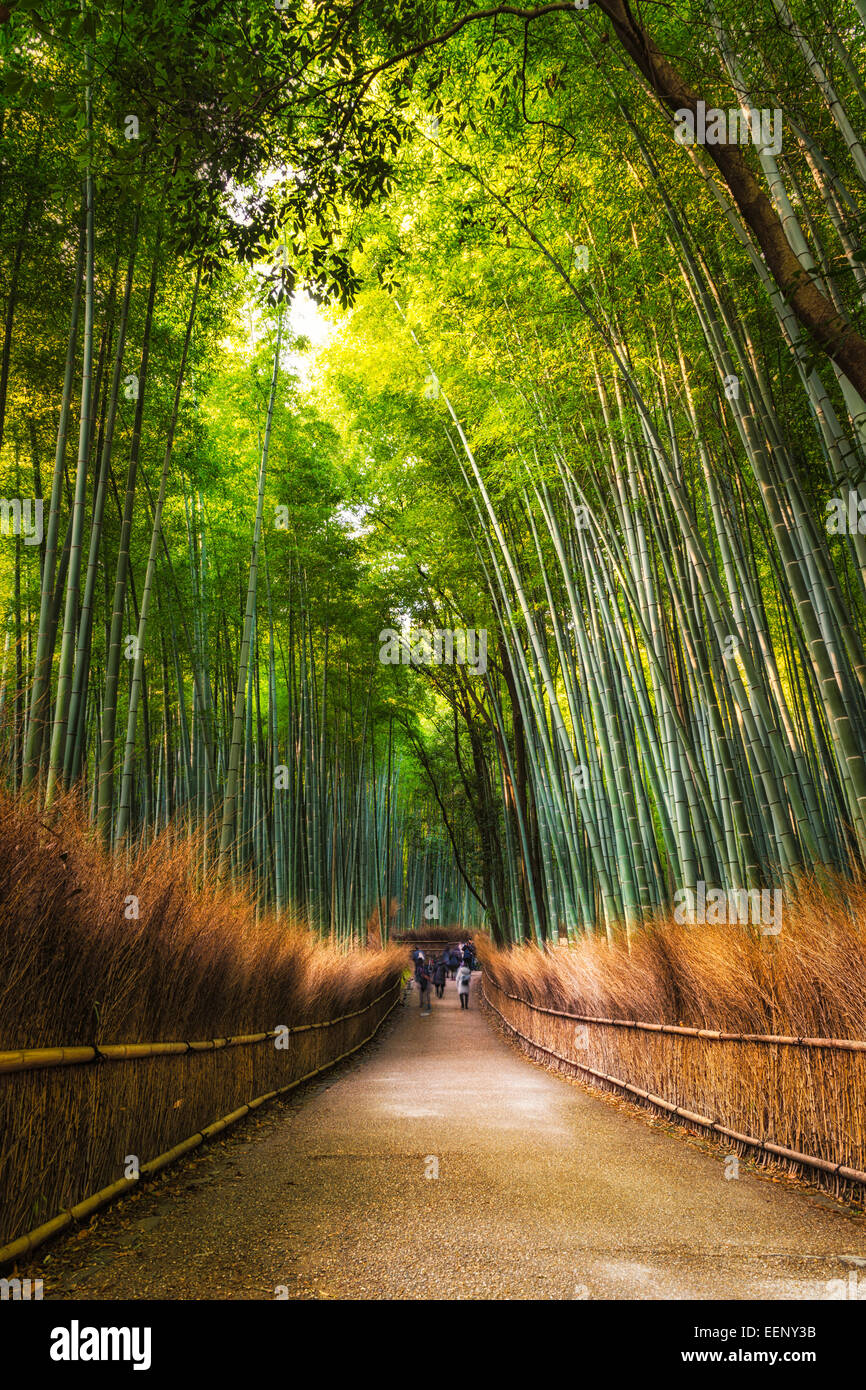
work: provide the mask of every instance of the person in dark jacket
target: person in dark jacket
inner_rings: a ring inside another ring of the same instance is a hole
[[[425,959],[423,952],[419,952],[415,964],[415,979],[418,986],[420,997],[420,1012],[422,1016],[431,1012],[432,1006],[431,994],[432,972]]]
[[[463,964],[469,967],[471,972],[474,968],[474,951],[471,943],[468,942],[464,945],[462,959]]]
[[[433,971],[433,981],[435,986],[437,998],[443,998],[447,974],[447,967],[444,953],[435,963]]]
[[[414,979],[420,991],[422,977],[426,970],[426,965],[423,951],[417,950],[412,953]]]

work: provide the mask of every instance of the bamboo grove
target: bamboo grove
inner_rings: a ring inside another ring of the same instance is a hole
[[[864,375],[866,15],[859,3],[715,0],[707,7],[549,6],[488,16],[467,5],[276,6],[249,1],[239,20],[217,5],[131,13],[21,4],[5,26],[2,241],[5,312],[0,391],[6,628],[0,701],[5,777],[47,809],[75,787],[105,844],[188,836],[200,874],[251,883],[262,906],[306,912],[317,927],[347,941],[425,920],[486,925],[498,941],[629,931],[688,894],[793,891],[804,874],[859,878],[866,851],[866,379]],[[486,663],[431,660],[424,633],[484,631]],[[301,285],[332,307],[314,371],[295,314]],[[403,632],[403,660],[380,661],[382,630]]]
[[[671,141],[674,122],[653,105],[640,71],[618,81],[598,59],[591,94],[575,94],[575,73],[585,78],[594,57],[588,26],[566,47],[543,37],[540,22],[534,27],[535,68],[524,28],[519,114],[476,120],[470,133],[446,110],[414,113],[419,146],[391,218],[401,234],[380,235],[375,255],[403,281],[387,303],[373,298],[336,370],[352,373],[375,338],[393,342],[394,380],[414,357],[429,405],[403,411],[407,458],[427,452],[429,478],[446,493],[469,555],[459,579],[432,556],[427,598],[444,593],[478,627],[482,612],[497,634],[497,661],[464,718],[486,731],[503,803],[500,873],[493,858],[486,888],[500,921],[521,922],[520,936],[629,928],[679,899],[693,905],[707,889],[793,891],[800,876],[823,870],[859,875],[864,851],[864,544],[861,524],[866,406],[846,375],[814,349],[703,148]],[[856,65],[866,36],[853,11],[825,17],[810,41],[780,5],[773,23],[751,28],[742,12],[716,13],[700,56],[723,86],[718,107],[777,107],[785,158],[764,144],[753,158],[791,252],[847,325],[862,323],[862,86]],[[540,132],[527,155],[527,106]],[[454,219],[443,237],[445,200]],[[372,403],[363,428],[376,428]]]
[[[3,446],[4,640],[0,697],[5,777],[49,811],[74,786],[106,846],[188,837],[199,875],[251,885],[260,906],[302,915],[340,941],[386,938],[389,928],[417,924],[427,900],[458,920],[467,897],[432,799],[407,786],[377,676],[376,647],[356,632],[364,604],[357,551],[338,519],[342,480],[326,452],[338,444],[300,401],[292,373],[286,241],[245,213],[240,190],[227,219],[220,177],[256,173],[234,145],[217,171],[215,150],[225,131],[208,131],[209,179],[201,179],[204,139],[193,100],[173,128],[127,136],[153,107],[134,49],[137,29],[181,58],[180,32],[131,16],[129,61],[110,74],[105,61],[114,32],[93,14],[57,7],[55,31],[6,48],[2,230],[8,252],[0,411]],[[174,98],[200,60],[193,50],[172,74]]]

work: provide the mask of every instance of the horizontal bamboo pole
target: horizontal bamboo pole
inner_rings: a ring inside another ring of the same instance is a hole
[[[460,944],[458,940],[431,938],[411,938],[405,939],[400,936],[392,938],[393,944],[408,947],[415,947],[419,949],[440,950],[455,948]],[[463,940],[470,940],[472,933],[468,931]]]
[[[189,1042],[171,1042],[112,1044],[75,1047],[28,1049],[0,1052],[0,1075],[49,1067],[65,1066],[104,1061],[118,1061],[135,1060],[163,1055],[173,1055],[218,1050],[228,1047],[253,1044],[275,1038],[282,1031],[273,1030],[266,1032]],[[390,986],[363,1008],[329,1020],[290,1027],[280,1034],[285,1036],[321,1028],[327,1028],[365,1012],[385,996],[394,986]]]
[[[508,1030],[533,1049],[553,1058],[566,1066],[574,1068],[680,1118],[737,1142],[852,1182],[866,1185],[866,1172],[801,1153],[783,1146],[734,1131],[718,1122],[680,1107],[651,1092],[560,1054],[525,1035],[506,1018],[487,995],[486,983],[483,979],[482,992],[485,1004],[497,1014]],[[507,997],[527,1005],[526,1001],[500,990]],[[553,1013],[557,1012],[540,1008],[540,1012]]]
[[[491,981],[500,993],[534,1011],[583,1023],[626,1028],[644,1031],[694,1037],[714,1041],[809,1047],[858,1052],[866,1052],[866,1041],[851,1039],[832,1039],[778,1035],[744,1034],[730,1033],[684,1026],[576,1014],[540,1006],[525,998],[508,992]]]
[[[142,1180],[151,1177],[181,1157],[222,1132],[238,1120],[268,1101],[293,1090],[356,1052],[373,1038],[398,1003],[403,979],[399,979],[362,1009],[330,1021],[336,1023],[368,1011],[392,990],[398,991],[397,996],[370,1033],[352,1048],[284,1086],[258,1096],[229,1114],[218,1119],[198,1132],[141,1166],[139,1178],[120,1179],[10,1243],[0,1248],[0,1266],[23,1257],[52,1237],[140,1184]]]

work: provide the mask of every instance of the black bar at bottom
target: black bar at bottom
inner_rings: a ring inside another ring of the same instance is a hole
[[[611,1385],[630,1374],[699,1383],[707,1375],[760,1367],[771,1386],[776,1375],[805,1370],[824,1381],[862,1363],[864,1320],[857,1298],[832,1302],[652,1302],[576,1301],[568,1307],[524,1302],[512,1313],[512,1304],[403,1302],[398,1304],[323,1301],[128,1302],[8,1301],[0,1302],[0,1354],[5,1380],[13,1364],[50,1383],[87,1383],[108,1374],[141,1383],[148,1375],[175,1383],[244,1385],[281,1375],[281,1383],[299,1385],[325,1377],[331,1382],[359,1375],[394,1378],[394,1353],[408,1352],[404,1373],[450,1382],[480,1363],[489,1382],[501,1362],[503,1387],[514,1383],[518,1357],[522,1374],[541,1384],[550,1379],[598,1383],[600,1371]]]

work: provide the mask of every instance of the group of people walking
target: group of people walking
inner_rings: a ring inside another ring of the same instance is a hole
[[[456,981],[457,991],[461,1009],[468,1009],[471,974],[477,965],[471,941],[449,946],[440,954],[428,961],[422,951],[416,949],[412,954],[415,979],[419,987],[421,1013],[426,1016],[432,1012],[432,989],[435,988],[437,999],[444,996],[446,982],[449,977]]]

